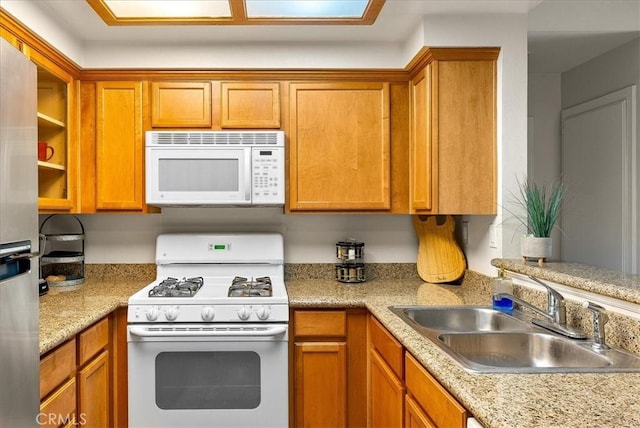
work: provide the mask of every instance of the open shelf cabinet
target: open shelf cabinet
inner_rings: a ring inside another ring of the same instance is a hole
[[[38,160],[38,187],[39,207],[40,211],[71,211],[73,207],[73,200],[72,177],[70,176],[73,150],[70,146],[71,137],[70,114],[72,104],[73,82],[73,77],[44,57],[32,50],[28,55],[37,66],[38,136],[38,142],[45,142],[53,149],[53,153],[49,159]]]

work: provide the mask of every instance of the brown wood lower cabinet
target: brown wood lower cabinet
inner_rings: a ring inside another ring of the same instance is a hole
[[[91,427],[108,427],[110,418],[110,404],[109,395],[110,391],[109,382],[109,352],[105,350],[78,371],[77,377],[78,387],[78,409],[79,421],[84,425]]]
[[[346,427],[347,404],[346,395],[346,342],[308,342],[295,344],[295,392],[296,426],[339,427]]]
[[[369,389],[369,426],[376,428],[402,427],[409,428],[466,428],[467,411],[407,350],[388,332],[376,318],[370,315],[368,325],[369,373],[368,377]]]
[[[44,427],[58,427],[64,425],[74,425],[78,420],[76,416],[76,381],[75,377],[71,377],[58,388],[53,391],[45,400],[41,402],[40,411],[37,417],[37,422]]]
[[[433,427],[466,427],[467,414],[466,410],[410,353],[405,352],[405,360],[407,397],[414,399],[419,407],[415,412],[416,415],[420,414],[419,410],[422,409],[424,417],[430,420]]]
[[[403,403],[405,392],[405,388],[403,383],[389,368],[380,355],[373,348],[370,352],[370,397],[371,403],[370,414],[371,426],[378,427],[401,427],[403,418]]]
[[[403,359],[403,346],[371,315],[368,322],[369,351],[369,419],[371,427],[401,427],[403,422],[403,403],[405,393]]]
[[[291,317],[292,345],[291,377],[290,386],[292,392],[290,398],[291,408],[290,425],[297,427],[366,427],[366,311],[362,309],[332,309],[330,310],[294,310]]]
[[[405,400],[405,419],[404,428],[436,428],[436,425],[433,424],[427,415],[423,411],[418,403],[408,395],[406,395]]]
[[[99,428],[127,426],[126,414],[127,410],[126,381],[123,389],[120,384],[122,376],[126,380],[126,373],[122,373],[126,368],[126,337],[122,340],[123,328],[126,324],[126,308],[119,309],[90,326],[62,344],[42,356],[40,362],[40,394],[41,404],[38,419],[40,425],[49,427],[74,426],[95,427]]]

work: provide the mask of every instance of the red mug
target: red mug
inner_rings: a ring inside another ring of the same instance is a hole
[[[51,145],[50,147],[47,142],[43,142],[41,141],[39,142],[38,143],[38,160],[43,161],[47,161],[51,159],[53,157],[54,153],[54,149]]]

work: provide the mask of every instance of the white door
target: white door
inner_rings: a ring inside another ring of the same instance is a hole
[[[561,218],[561,256],[563,261],[580,263],[637,274],[638,264],[638,208],[637,193],[638,189],[637,156],[635,129],[635,85],[564,110],[562,114],[562,178],[567,187],[567,197],[564,203]]]

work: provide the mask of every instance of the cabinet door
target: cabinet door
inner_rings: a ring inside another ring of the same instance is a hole
[[[369,354],[370,385],[370,404],[369,402],[371,427],[375,428],[394,427],[401,427],[403,423],[403,405],[405,390],[403,383],[396,377],[394,373],[387,365],[379,354],[372,348]]]
[[[211,82],[151,82],[151,127],[166,127],[211,128]]]
[[[433,105],[438,107],[437,118],[438,124],[437,128],[438,172],[438,212],[446,214],[495,214],[497,209],[496,124],[496,60],[449,60],[436,62],[437,98],[433,100]]]
[[[280,128],[280,106],[279,83],[261,82],[221,82],[221,128]]]
[[[412,213],[429,212],[433,210],[434,185],[432,150],[431,125],[432,112],[431,107],[431,74],[432,66],[429,64],[412,79],[411,86],[412,117],[411,128],[410,173],[410,208]]]
[[[56,390],[44,401],[40,404],[40,413],[35,417],[40,426],[53,428],[68,424],[72,425],[82,421],[77,417],[76,408],[76,377],[74,376]]]
[[[465,408],[430,374],[412,355],[407,352],[405,354],[405,380],[407,392],[416,402],[432,422],[436,426],[441,427],[462,428],[466,426],[467,412]]]
[[[346,342],[301,342],[295,344],[295,426],[302,427],[345,427],[347,411],[346,406]]]
[[[405,417],[404,428],[437,428],[419,406],[416,401],[412,399],[409,395],[405,395]]]
[[[98,356],[84,367],[78,373],[78,416],[85,426],[96,427],[105,427],[109,426],[109,414],[110,410],[109,401],[110,397],[109,378],[109,351],[105,351]]]
[[[119,210],[142,211],[144,206],[143,194],[144,180],[143,174],[144,148],[142,125],[142,82],[124,81],[120,82],[97,82],[96,187],[96,210]]]
[[[355,83],[292,83],[290,87],[289,206],[290,211],[343,211],[390,210],[390,174],[389,85],[385,83]]]

